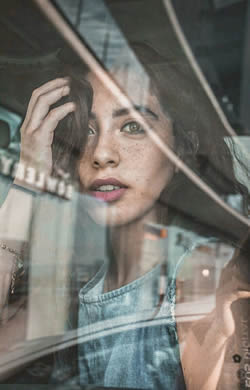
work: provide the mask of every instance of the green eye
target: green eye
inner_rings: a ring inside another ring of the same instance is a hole
[[[95,132],[92,128],[88,127],[88,135],[95,135]]]
[[[136,121],[132,121],[126,124],[122,127],[121,131],[125,132],[129,134],[141,134],[145,132],[141,125],[137,122]]]

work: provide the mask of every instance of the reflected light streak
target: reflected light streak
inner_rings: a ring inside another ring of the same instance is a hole
[[[98,77],[102,84],[106,86],[122,105],[127,104],[135,118],[139,120],[145,128],[152,140],[173,164],[183,172],[188,178],[208,195],[212,199],[226,211],[244,224],[250,227],[250,220],[245,217],[235,210],[226,204],[214,190],[213,190],[203,181],[185,164],[182,161],[171,149],[168,145],[164,144],[160,137],[151,129],[140,114],[133,109],[133,105],[130,100],[98,62],[81,40],[64,19],[54,6],[47,0],[33,0],[57,29],[64,38],[76,52],[83,61],[95,74]]]

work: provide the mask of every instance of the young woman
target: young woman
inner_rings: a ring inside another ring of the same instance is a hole
[[[231,310],[231,303],[240,298],[250,297],[249,286],[235,277],[217,298],[216,308],[209,318],[209,326],[196,326],[195,330],[191,330],[185,340],[185,347],[180,356],[178,338],[183,339],[182,329],[176,322],[174,313],[176,265],[166,253],[165,229],[161,230],[163,224],[167,227],[184,217],[190,204],[185,205],[181,213],[176,211],[175,196],[189,183],[151,139],[144,125],[145,121],[155,134],[197,172],[203,170],[203,177],[215,190],[236,192],[238,184],[233,173],[231,156],[223,140],[224,134],[210,124],[209,132],[206,136],[207,117],[202,109],[194,104],[200,93],[194,89],[192,77],[180,64],[168,64],[153,50],[142,45],[136,48],[139,57],[151,77],[147,89],[140,81],[140,76],[135,69],[114,69],[113,73],[121,79],[130,79],[129,96],[132,96],[132,107],[120,96],[115,96],[91,71],[84,75],[80,73],[50,81],[35,90],[32,96],[22,128],[21,162],[34,165],[49,174],[59,167],[70,170],[79,180],[81,193],[89,199],[96,199],[86,211],[95,224],[107,227],[108,264],[104,264],[93,278],[79,292],[78,324],[79,330],[78,365],[81,384],[95,384],[109,387],[171,389],[216,389],[222,372],[223,362],[228,340],[234,331],[235,325]],[[167,287],[162,284],[162,275],[167,276]],[[59,100],[66,97],[66,103]],[[211,144],[211,132],[214,136]]]

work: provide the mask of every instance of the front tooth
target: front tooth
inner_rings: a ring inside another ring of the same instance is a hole
[[[109,185],[103,185],[97,188],[99,189],[96,190],[101,191],[110,191],[115,190],[120,188],[119,186]]]

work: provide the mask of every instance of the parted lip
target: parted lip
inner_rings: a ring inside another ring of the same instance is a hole
[[[114,178],[107,178],[103,179],[98,179],[93,182],[90,186],[89,189],[92,191],[99,189],[97,188],[103,185],[111,185],[118,186],[122,188],[127,188],[127,186],[126,185],[122,183],[118,180]]]

